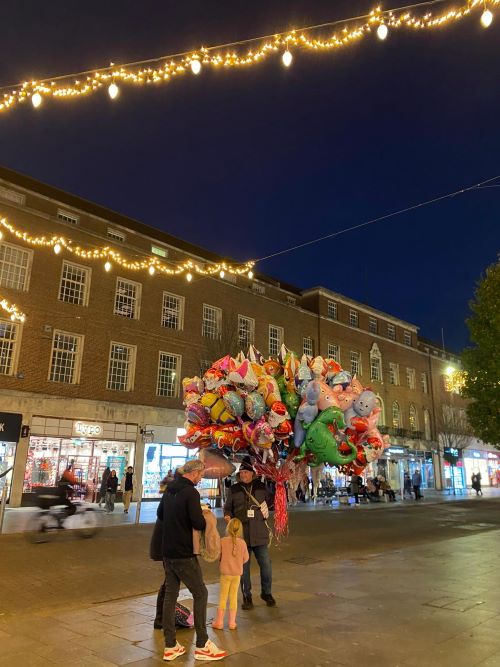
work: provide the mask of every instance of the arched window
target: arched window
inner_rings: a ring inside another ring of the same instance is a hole
[[[401,412],[399,404],[397,401],[394,401],[392,407],[392,424],[394,428],[401,428],[402,424],[401,423]]]
[[[417,411],[414,405],[410,403],[409,412],[409,419],[410,429],[413,433],[418,431],[418,418]]]
[[[425,439],[427,440],[431,440],[431,432],[430,415],[429,411],[426,409],[424,409],[424,429]]]
[[[382,398],[378,395],[376,396],[377,400],[377,403],[380,408],[380,412],[378,421],[378,425],[384,425],[386,424],[385,413],[385,407]]]
[[[370,352],[370,376],[372,381],[382,381],[382,360],[380,351],[377,344],[373,342]]]

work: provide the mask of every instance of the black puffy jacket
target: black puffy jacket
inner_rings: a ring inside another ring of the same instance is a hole
[[[192,482],[186,478],[179,476],[173,482],[169,483],[158,508],[157,517],[163,524],[162,549],[164,558],[188,558],[193,557],[193,530],[204,530],[206,525],[205,519],[202,512],[199,493]]]
[[[249,484],[244,484],[240,482],[231,486],[227,491],[227,497],[224,507],[224,514],[237,518],[241,521],[243,525],[245,542],[250,546],[261,546],[269,543],[269,531],[267,527],[263,516],[260,510],[250,498],[246,490],[252,495],[259,504],[266,501],[269,509],[271,509],[271,503],[272,499],[265,485],[259,479],[255,479]],[[254,518],[248,517],[248,510],[253,510]]]

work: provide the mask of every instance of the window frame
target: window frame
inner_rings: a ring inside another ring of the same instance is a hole
[[[412,336],[411,331],[405,330],[404,329],[403,338],[403,344],[406,346],[411,347],[412,345]]]
[[[406,367],[406,373],[407,387],[412,390],[416,390],[416,376],[415,369],[411,367]]]
[[[178,295],[164,290],[162,293],[162,304],[160,325],[164,328],[173,331],[184,331],[185,296]],[[179,300],[178,325],[176,328],[168,326],[164,324],[165,297],[172,297]]]
[[[361,352],[354,350],[350,350],[350,372],[352,376],[356,375],[358,377],[362,376],[362,357]],[[353,369],[353,362],[354,358],[353,355],[357,355],[357,359],[358,365],[359,366],[358,371],[355,372]]]
[[[268,348],[269,354],[274,356],[278,356],[282,345],[284,340],[284,328],[273,324],[269,324],[268,329]],[[277,343],[277,351],[275,352],[271,351],[271,332],[272,328],[278,332]]]
[[[75,306],[84,307],[88,307],[89,301],[91,280],[92,274],[92,268],[87,266],[76,263],[65,259],[62,263],[60,277],[58,295],[58,300],[64,303]],[[83,303],[79,304],[68,301],[61,298],[62,280],[63,282],[64,268],[66,266],[73,266],[84,271],[86,273],[87,277],[84,294]]]
[[[403,428],[402,415],[401,407],[398,401],[394,400],[392,404],[391,413],[391,421],[392,427],[396,429],[400,429]],[[398,421],[396,425],[395,418],[395,407],[397,407]]]
[[[53,333],[51,351],[49,362],[49,367],[47,381],[58,384],[69,385],[76,385],[80,384],[82,360],[85,335],[72,332],[64,331],[60,329],[54,329]],[[55,352],[54,343],[58,334],[66,336],[70,336],[75,338],[78,340],[77,351],[75,355],[75,361],[73,371],[73,377],[70,383],[60,380],[52,379],[52,368],[54,357],[54,350]]]
[[[23,329],[23,323],[19,321],[13,321],[9,318],[0,317],[0,324],[3,323],[13,327],[16,332],[16,336],[13,342],[10,367],[8,373],[0,372],[0,377],[4,376],[9,377],[16,377],[18,370],[18,366],[20,354],[21,341]],[[0,339],[1,341],[6,339]]]
[[[2,284],[1,279],[2,272],[0,269],[0,287],[7,289],[12,289],[18,292],[25,292],[29,291],[30,282],[32,267],[34,251],[31,249],[16,245],[3,240],[0,243],[0,247],[5,246],[12,249],[26,253],[27,257],[26,271],[24,279],[24,284],[22,288],[13,287],[6,285]]]
[[[303,353],[307,356],[314,357],[314,341],[311,336],[304,336],[303,339]],[[310,351],[306,351],[306,341],[310,342],[310,347],[308,346]]]
[[[76,214],[64,209],[58,208],[56,215],[56,219],[60,222],[73,226],[78,226],[80,222],[80,215]]]
[[[238,328],[238,346],[246,350],[255,343],[255,319],[238,313],[238,322],[237,320]],[[247,342],[243,342],[241,335],[241,322],[244,320],[250,324],[250,337]]]
[[[117,315],[124,318],[128,320],[140,320],[140,315],[142,300],[142,284],[136,281],[131,280],[117,275],[115,286],[115,291],[113,307],[113,315]],[[118,294],[118,285],[120,281],[127,283],[136,287],[135,303],[134,314],[132,318],[127,315],[117,311],[116,301]]]
[[[378,322],[377,318],[370,316],[369,317],[369,332],[373,334],[378,334]]]
[[[389,340],[396,341],[396,326],[390,323],[387,323],[387,337]]]
[[[377,344],[375,342],[371,348],[369,353],[370,359],[370,380],[372,381],[383,382],[382,356],[379,349]],[[375,367],[377,369],[376,378],[374,372],[374,371]]]
[[[106,385],[106,389],[109,391],[132,392],[134,389],[137,354],[137,345],[132,345],[119,342],[111,339],[110,343],[108,357],[108,365]],[[127,376],[127,389],[117,389],[109,386],[110,382],[111,358],[111,353],[114,345],[131,349],[131,359],[129,363],[129,372]]]
[[[420,384],[421,384],[422,393],[427,394],[428,394],[428,377],[427,372],[421,372]]]
[[[202,337],[207,338],[211,340],[216,340],[220,339],[222,332],[222,309],[215,306],[209,304],[203,303],[202,308]],[[206,308],[214,311],[216,315],[215,321],[216,329],[213,335],[209,335],[205,333],[205,310]]]
[[[389,362],[389,384],[392,386],[400,386],[399,367],[399,363],[393,362]],[[393,372],[394,374],[394,382],[391,381],[392,375]]]
[[[327,305],[327,315],[328,319],[333,320],[338,320],[338,304],[337,302],[332,300],[328,300]]]
[[[340,347],[338,344],[332,343],[328,342],[330,343],[327,343],[327,358],[329,358],[335,361],[340,364]],[[331,347],[336,349],[336,356],[335,356],[331,354]]]
[[[410,403],[409,408],[408,414],[409,422],[409,430],[413,433],[417,433],[419,430],[419,423],[418,412],[416,407],[414,403]]]
[[[124,244],[126,241],[126,233],[121,231],[122,230],[115,229],[117,228],[108,227],[106,237],[118,243],[120,243]]]
[[[349,324],[350,326],[355,328],[359,328],[359,312],[356,310],[350,307],[349,312]]]
[[[156,396],[164,398],[178,398],[179,394],[180,383],[180,379],[182,363],[182,355],[177,354],[160,350],[158,354],[157,380],[156,387]],[[173,388],[174,390],[172,394],[166,394],[160,393],[160,379],[161,361],[162,355],[168,356],[176,359],[175,373],[174,386]]]

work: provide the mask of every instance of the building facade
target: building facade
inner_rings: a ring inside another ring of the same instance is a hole
[[[53,485],[67,465],[72,465],[87,488],[96,488],[105,465],[117,468],[119,475],[129,463],[134,465],[146,498],[157,496],[158,482],[169,468],[174,467],[188,455],[177,439],[185,419],[180,396],[182,377],[201,374],[212,360],[230,348],[245,350],[251,342],[266,355],[277,355],[282,342],[296,352],[333,357],[378,394],[382,409],[381,430],[389,434],[392,443],[380,470],[397,483],[403,469],[422,468],[426,485],[441,487],[444,479],[437,434],[436,400],[441,401],[439,378],[451,361],[435,355],[420,342],[416,326],[319,286],[304,291],[259,275],[194,276],[191,282],[183,275],[168,275],[138,270],[134,262],[150,257],[173,265],[190,260],[204,266],[221,260],[215,255],[141,223],[11,171],[0,168],[0,215],[7,223],[0,227],[0,295],[26,314],[25,322],[13,321],[8,314],[0,312],[0,415],[8,426],[0,443],[0,463],[10,468],[10,505],[26,504],[37,485]],[[77,253],[40,243],[40,237],[70,239]],[[109,262],[95,257],[86,249],[110,248]],[[113,261],[113,253],[119,253],[132,264],[126,268]]]

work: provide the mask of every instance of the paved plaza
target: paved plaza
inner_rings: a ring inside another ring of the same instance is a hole
[[[224,664],[256,666],[289,663],[302,666],[343,665],[394,666],[500,666],[500,601],[497,590],[500,561],[500,500],[483,498],[444,504],[408,505],[365,512],[354,510],[333,513],[329,508],[291,513],[291,537],[273,549],[275,608],[267,608],[258,597],[258,575],[254,574],[255,610],[238,613],[238,630],[209,631],[210,638],[230,652]],[[79,540],[69,533],[48,544],[29,545],[19,533],[0,537],[1,594],[0,599],[0,665],[19,667],[61,665],[101,666],[162,664],[162,633],[152,629],[157,587],[161,580],[161,566],[148,560],[149,525],[108,527],[92,540]],[[203,566],[209,587],[209,620],[213,617],[217,600],[216,565]],[[175,661],[180,665],[193,664],[194,635],[192,630],[179,630],[178,639],[188,648],[187,655]],[[190,607],[189,593],[181,591],[181,599]]]

